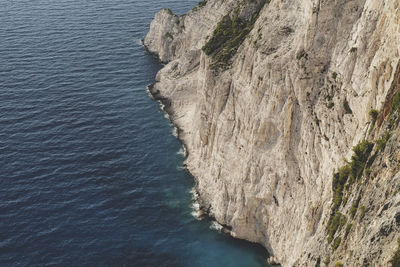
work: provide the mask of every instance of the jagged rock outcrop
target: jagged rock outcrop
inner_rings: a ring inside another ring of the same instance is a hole
[[[377,154],[368,171],[358,183],[347,188],[347,203],[342,203],[336,212],[349,213],[354,200],[359,199],[359,207],[363,207],[363,218],[347,216],[348,231],[343,227],[333,233],[336,240],[341,234],[341,241],[333,248],[327,237],[327,227],[332,221],[332,176],[353,154],[352,147],[365,139],[372,141],[381,137],[388,127],[390,114],[394,95],[399,88],[400,62],[400,2],[396,0],[379,1],[373,0],[281,0],[261,1],[206,0],[185,15],[177,16],[165,8],[157,14],[143,43],[149,51],[158,55],[161,61],[169,63],[158,73],[151,91],[155,97],[162,100],[172,120],[177,126],[188,153],[186,161],[188,170],[194,175],[202,206],[221,224],[229,226],[232,236],[263,244],[273,257],[284,266],[315,266],[342,262],[347,266],[386,266],[397,248],[400,226],[400,180],[399,131],[396,124],[391,124],[391,134],[384,151]],[[373,128],[369,112],[373,108],[381,111]],[[227,36],[231,36],[222,44],[211,43],[213,35]],[[371,156],[378,150],[374,147]]]

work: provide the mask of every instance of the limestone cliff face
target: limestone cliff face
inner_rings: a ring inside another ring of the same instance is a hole
[[[340,262],[348,266],[386,266],[396,250],[400,227],[400,175],[399,132],[397,125],[391,124],[391,136],[383,152],[378,154],[361,182],[347,189],[347,203],[342,203],[338,210],[343,214],[349,213],[354,200],[359,198],[359,209],[353,219],[348,214],[346,223],[352,225],[351,230],[337,230],[334,237],[341,237],[341,242],[334,249],[327,239],[327,227],[332,217],[332,176],[353,154],[352,147],[365,139],[372,141],[380,138],[387,128],[393,96],[399,87],[400,65],[400,2],[396,0],[341,0],[331,1],[309,0],[275,0],[267,1],[207,0],[185,15],[177,16],[167,9],[158,12],[143,43],[149,51],[158,55],[167,65],[158,73],[151,92],[165,103],[172,120],[179,128],[188,153],[186,163],[189,171],[194,175],[202,206],[219,222],[232,228],[232,235],[263,244],[278,263],[284,266],[315,266]],[[222,69],[215,66],[216,57],[201,50],[212,37],[219,23],[226,15],[254,22],[249,33]],[[376,124],[372,124],[369,112],[373,108],[380,111]]]

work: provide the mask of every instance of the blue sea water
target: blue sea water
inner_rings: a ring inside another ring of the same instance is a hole
[[[155,73],[161,66],[140,44],[156,11],[166,6],[178,13],[184,13],[196,4],[196,0],[169,0],[155,1],[121,0],[2,0],[0,8],[0,266],[266,266],[266,253],[260,246],[234,239],[211,229],[209,220],[196,220],[191,214],[193,178],[182,169],[183,156],[178,153],[182,144],[172,135],[173,129],[156,102],[151,99],[144,88],[154,80]]]

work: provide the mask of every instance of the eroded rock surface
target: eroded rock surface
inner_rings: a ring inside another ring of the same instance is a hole
[[[345,236],[342,232],[342,241],[335,250],[327,240],[327,226],[332,210],[332,175],[353,153],[351,148],[364,139],[373,141],[382,135],[387,126],[387,114],[381,115],[376,126],[372,126],[369,112],[372,108],[387,111],[388,97],[399,89],[396,83],[400,68],[400,1],[346,0],[329,1],[307,0],[283,0],[259,1],[207,0],[184,16],[177,16],[165,9],[157,13],[144,42],[149,51],[158,55],[161,61],[169,63],[158,73],[151,91],[165,103],[172,120],[177,126],[188,153],[186,163],[189,171],[194,175],[202,206],[222,224],[232,227],[231,235],[263,244],[273,257],[284,266],[315,266],[340,262],[348,266],[386,266],[396,250],[400,227],[400,203],[399,142],[397,126],[393,126],[393,134],[384,151],[375,160],[370,171],[374,178],[364,179],[359,186],[349,189],[348,202],[340,207],[341,213],[349,212],[352,201],[360,196],[360,205],[365,207],[364,218],[346,216],[353,229]],[[226,15],[255,23],[224,69],[214,68],[215,58],[201,49],[213,35],[218,24]]]

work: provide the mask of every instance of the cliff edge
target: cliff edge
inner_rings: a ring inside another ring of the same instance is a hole
[[[204,0],[185,15],[177,16],[166,8],[157,13],[143,42],[147,49],[167,65],[157,74],[155,84],[150,87],[151,93],[163,102],[187,150],[186,166],[195,178],[202,207],[220,223],[227,226],[233,236],[262,244],[281,266],[391,266],[399,255],[397,240],[400,235],[400,134],[399,126],[400,98],[400,2],[396,0],[379,1],[371,0],[339,0],[333,1],[305,0]]]

